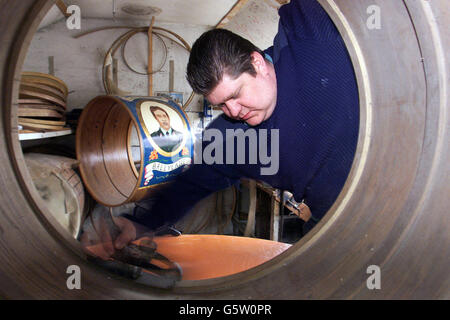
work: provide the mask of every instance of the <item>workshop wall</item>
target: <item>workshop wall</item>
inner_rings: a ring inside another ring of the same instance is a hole
[[[49,73],[49,57],[53,57],[54,69],[54,74],[66,82],[69,88],[68,105],[68,110],[82,108],[94,97],[104,93],[101,72],[105,54],[115,39],[126,31],[126,29],[105,30],[75,39],[76,35],[99,27],[131,25],[135,27],[148,25],[148,22],[136,21],[116,21],[101,19],[81,19],[81,30],[68,30],[65,19],[61,19],[55,23],[51,24],[45,23],[43,28],[38,30],[30,45],[23,69],[29,71]],[[273,37],[276,33],[278,20],[277,7],[272,0],[261,1],[251,0],[224,27],[247,38],[263,49],[271,45]],[[167,50],[167,57],[164,65],[158,73],[154,74],[154,91],[169,91],[169,61],[174,59],[174,91],[182,92],[186,102],[192,90],[185,79],[185,72],[188,59],[188,52],[174,43],[166,40]],[[134,95],[147,95],[147,76],[137,74],[129,70],[122,59],[120,49],[114,56],[119,59],[118,66],[118,84],[120,89]],[[142,72],[146,70],[147,60],[147,37],[143,33],[135,36],[128,42],[125,55],[129,64],[135,69]],[[207,26],[167,23],[160,23],[156,20],[155,25],[175,32],[191,44],[205,31],[212,27]],[[159,67],[164,57],[164,48],[160,40],[154,36],[153,41],[154,50],[153,61],[154,70]],[[203,107],[203,98],[197,95],[188,110],[195,111],[201,111]],[[55,10],[50,10],[48,16],[55,15]],[[191,113],[189,117],[195,119],[198,115]]]
[[[128,22],[99,19],[82,19],[81,30],[68,30],[64,18],[58,22],[50,25],[38,31],[32,41],[24,65],[24,70],[49,73],[49,57],[54,56],[54,75],[65,81],[69,87],[68,110],[84,107],[91,98],[104,93],[102,78],[102,67],[105,54],[116,38],[128,30],[124,29],[105,30],[74,39],[75,35],[100,27],[130,25]],[[169,60],[174,60],[174,90],[182,92],[186,100],[192,91],[185,79],[185,68],[188,58],[188,52],[170,41],[166,41],[168,49],[167,60],[160,72],[154,74],[154,91],[169,91]],[[115,56],[118,60],[118,84],[120,89],[128,92],[132,95],[147,95],[147,76],[134,73],[128,69],[122,59],[120,49]],[[144,72],[147,64],[147,37],[142,32],[129,40],[126,50],[126,56],[130,65],[137,70]],[[182,36],[188,43],[192,43],[201,33],[207,30],[206,26],[168,24],[161,24],[155,23],[155,26],[166,28]],[[158,38],[154,37],[154,44],[153,64],[156,69],[162,62],[164,48]],[[191,104],[194,110],[199,107],[199,98]],[[133,23],[131,25],[136,27],[146,25]]]
[[[273,40],[277,32],[279,18],[278,13],[279,3],[273,0],[267,0],[263,1],[257,0],[251,0],[229,21],[224,28],[234,32],[244,37],[252,42],[261,49],[264,50],[273,44]]]
[[[130,26],[135,27],[148,26],[148,21],[81,18],[81,30],[69,30],[60,11],[55,5],[47,14],[31,42],[23,67],[24,71],[50,73],[50,57],[53,61],[53,69],[54,75],[65,81],[69,89],[67,101],[67,110],[83,109],[90,100],[105,93],[102,80],[102,67],[106,53],[114,41],[128,29],[120,29],[104,30],[77,38],[75,36],[93,29],[112,26]],[[250,40],[263,50],[272,44],[277,29],[279,3],[273,0],[250,0],[222,27],[232,31]],[[153,65],[156,70],[165,62],[160,71],[153,75],[153,91],[169,91],[169,61],[174,60],[174,91],[183,92],[184,102],[188,99],[192,91],[185,77],[186,67],[188,60],[188,52],[170,40],[164,39],[167,49],[167,55],[165,59],[165,50],[161,40],[153,36]],[[146,75],[140,75],[128,69],[123,59],[121,49],[114,54],[118,62],[118,87],[131,95],[147,95],[148,80]],[[125,55],[129,65],[139,72],[146,72],[148,45],[146,33],[139,33],[129,40],[126,46]],[[189,24],[161,23],[156,19],[155,26],[165,28],[179,35],[190,45],[204,32],[213,26]],[[196,95],[186,111],[191,122],[193,133],[199,134],[211,119],[222,113],[220,110],[211,110],[212,118],[200,119],[203,108],[203,97]]]

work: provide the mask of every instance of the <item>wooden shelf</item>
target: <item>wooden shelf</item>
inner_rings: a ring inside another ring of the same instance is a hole
[[[65,129],[67,130],[55,131],[42,132],[28,133],[20,133],[19,136],[19,140],[23,141],[24,140],[34,140],[38,139],[51,138],[61,136],[69,135],[73,133],[73,130],[70,128]]]

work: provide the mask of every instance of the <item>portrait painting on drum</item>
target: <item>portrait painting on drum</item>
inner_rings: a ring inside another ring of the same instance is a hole
[[[147,130],[145,130],[151,143],[159,153],[166,156],[170,156],[180,152],[185,142],[185,125],[184,121],[177,111],[165,105],[153,102],[144,104],[140,108],[142,115],[142,119]]]

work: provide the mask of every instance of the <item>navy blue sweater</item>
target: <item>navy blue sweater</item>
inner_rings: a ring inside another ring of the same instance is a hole
[[[359,102],[357,86],[352,65],[343,41],[331,20],[316,0],[292,0],[289,4],[282,6],[279,11],[280,18],[279,27],[273,46],[267,49],[266,53],[272,57],[277,78],[277,104],[271,117],[259,125],[252,128],[245,123],[231,120],[224,115],[218,117],[207,127],[219,130],[226,136],[225,129],[267,129],[269,134],[269,154],[272,139],[277,137],[270,134],[272,129],[279,129],[279,168],[276,174],[262,175],[261,168],[270,165],[249,164],[249,153],[255,152],[254,143],[247,139],[246,144],[247,164],[196,164],[182,174],[156,198],[137,204],[132,219],[153,229],[165,224],[170,224],[177,221],[194,206],[196,202],[214,192],[235,184],[243,177],[264,181],[273,187],[292,192],[297,201],[304,200],[311,210],[313,215],[312,223],[317,222],[331,206],[341,191],[352,164],[358,138],[359,120]],[[222,159],[226,160],[226,146]]]

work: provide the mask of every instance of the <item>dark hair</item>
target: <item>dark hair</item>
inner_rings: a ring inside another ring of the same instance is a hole
[[[187,68],[187,79],[193,90],[199,94],[208,95],[219,83],[225,73],[234,79],[238,77],[245,72],[255,76],[256,72],[252,64],[251,54],[256,51],[264,57],[264,53],[257,47],[249,41],[230,31],[223,29],[213,29],[202,34],[195,42],[191,51]]]
[[[155,113],[158,109],[159,110],[163,112],[170,118],[168,114],[165,110],[160,107],[156,106],[151,106],[150,109],[151,112],[156,119],[156,117]]]

